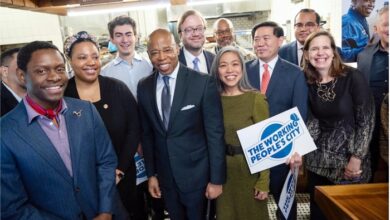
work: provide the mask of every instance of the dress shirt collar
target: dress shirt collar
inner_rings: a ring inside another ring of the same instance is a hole
[[[129,63],[118,55],[115,59],[114,58],[113,64],[116,65],[120,64],[122,62],[126,63],[130,65]],[[142,61],[142,57],[136,52],[134,52],[134,55],[132,61]]]
[[[272,71],[275,67],[276,63],[278,59],[278,54],[277,56],[273,58],[270,62],[267,62],[268,66],[270,72],[272,73]],[[265,62],[260,59],[259,58],[259,62],[260,68],[263,68],[263,64],[267,63]]]
[[[7,87],[5,88],[8,89],[18,102],[19,102],[23,99],[17,95],[7,84],[2,81],[3,86]]]

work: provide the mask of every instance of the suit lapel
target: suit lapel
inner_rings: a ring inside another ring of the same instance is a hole
[[[179,59],[179,63],[180,61],[183,65],[187,66],[186,60],[184,54],[183,47],[180,48]]]
[[[296,40],[293,45],[292,43],[292,49],[293,53],[292,55],[294,58],[296,64],[300,64],[299,63],[297,52],[298,43]]]
[[[257,59],[253,61],[249,64],[248,73],[248,77],[250,82],[253,87],[259,90],[261,89],[260,86],[260,75],[259,70],[260,72],[259,65],[259,60]]]
[[[280,57],[279,57],[275,65],[275,67],[272,73],[268,87],[266,93],[266,97],[270,97],[273,91],[277,86],[277,82],[279,81],[279,78],[281,78],[283,74],[283,64]]]
[[[188,87],[187,79],[189,74],[187,69],[180,65],[179,70],[177,76],[175,90],[172,104],[171,109],[169,122],[168,129],[170,128],[175,117],[180,110],[180,107],[182,103],[186,93],[186,90]]]
[[[18,114],[13,114],[21,117],[15,120],[18,124],[18,129],[15,129],[15,132],[19,134],[20,138],[29,146],[33,149],[52,167],[57,171],[59,175],[72,184],[72,179],[70,175],[61,158],[55,148],[46,134],[40,126],[37,120],[33,120],[31,124],[28,124],[28,118],[24,103],[20,104],[22,105],[18,105]]]
[[[165,131],[165,127],[163,121],[163,120],[158,109],[157,102],[156,92],[158,75],[159,75],[157,70],[153,74],[152,81],[151,79],[149,87],[151,91],[151,93],[149,93],[151,97],[150,98],[151,103],[150,104],[155,115],[155,117],[160,125],[162,131]]]

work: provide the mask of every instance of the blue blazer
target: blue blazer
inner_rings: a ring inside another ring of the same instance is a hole
[[[157,106],[156,97],[156,86],[158,74],[156,71],[151,75],[143,79],[138,85],[138,100],[143,130],[142,143],[147,173],[148,177],[157,175],[159,182],[162,187],[168,187],[177,186],[182,193],[190,192],[202,189],[210,182],[214,184],[221,184],[225,183],[226,177],[226,171],[223,118],[221,100],[217,90],[215,81],[211,76],[197,72],[180,64],[179,70],[176,81],[176,85],[171,109],[170,118],[167,131],[165,128]]]
[[[64,113],[67,129],[70,148],[73,173],[73,178],[69,173],[58,153],[36,119],[29,123],[26,108],[22,101],[14,110],[1,119],[1,213],[2,219],[13,219],[17,220],[26,219],[82,219],[82,213],[90,220],[103,211],[115,214],[118,219],[126,218],[126,213],[123,209],[115,188],[115,172],[117,161],[109,136],[97,111],[93,105],[87,102],[70,98],[64,98],[68,109]],[[74,113],[80,111],[80,116]]]
[[[299,110],[302,117],[306,120],[307,116],[308,90],[307,84],[303,73],[299,67],[279,57],[274,68],[266,93],[266,97],[269,105],[270,116],[273,116],[296,106]],[[260,84],[259,61],[257,58],[256,60],[250,61],[246,63],[246,67],[249,81],[252,86],[260,91]]]
[[[208,51],[204,50],[203,49],[203,53],[205,57],[207,66],[208,73],[210,74],[212,64],[214,60],[215,56],[214,54]],[[187,66],[186,60],[185,57],[183,50],[183,48],[180,48],[179,58],[179,62]]]
[[[293,41],[289,43],[284,45],[280,48],[279,53],[280,58],[281,58],[290,62],[294,64],[299,65],[299,63],[297,53],[297,41]]]

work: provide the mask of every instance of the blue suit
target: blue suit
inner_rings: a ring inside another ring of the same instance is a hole
[[[116,156],[108,134],[100,117],[94,106],[87,102],[69,98],[64,98],[67,108],[64,115],[67,128],[73,177],[69,173],[58,153],[36,119],[29,123],[25,105],[22,101],[12,112],[1,119],[1,213],[2,219],[51,219],[91,219],[102,212],[114,213],[117,219],[126,219],[126,213],[123,209],[115,188],[115,171],[117,164]]]
[[[223,118],[221,102],[214,79],[208,75],[197,72],[178,63],[179,67],[169,120],[168,129],[166,130],[159,112],[156,100],[156,88],[158,71],[140,81],[137,92],[143,131],[142,142],[147,173],[148,177],[157,175],[162,191],[162,196],[170,214],[171,219],[185,219],[185,214],[188,219],[204,219],[203,211],[205,189],[209,182],[220,185],[224,184],[226,180],[226,172],[225,151]]]
[[[203,50],[203,53],[205,57],[206,61],[206,62],[208,73],[210,73],[212,64],[215,57],[215,55],[209,51]],[[180,48],[179,58],[179,62],[187,66],[186,59],[183,50],[183,48]]]
[[[299,65],[299,63],[297,53],[297,41],[293,41],[289,43],[282,46],[279,50],[279,54],[280,58],[281,58],[290,62],[294,64]]]
[[[273,116],[296,106],[298,108],[303,119],[307,119],[308,89],[304,75],[299,67],[285,60],[278,58],[270,79],[266,93],[266,97],[269,105],[270,116]],[[282,164],[270,169],[270,190],[278,204],[283,185],[289,171],[289,166]],[[256,60],[250,61],[246,63],[246,67],[249,81],[253,87],[260,90],[260,84],[259,61],[257,58]],[[288,219],[296,219],[296,202],[295,200]]]

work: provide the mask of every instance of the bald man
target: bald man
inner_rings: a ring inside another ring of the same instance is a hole
[[[226,46],[233,46],[237,48],[239,50],[245,61],[248,61],[256,59],[256,55],[251,51],[244,48],[240,46],[235,42],[234,29],[232,21],[226,18],[220,18],[214,22],[213,28],[214,34],[215,40],[216,38],[216,43],[212,46],[208,48],[209,51],[215,54],[217,54],[220,49]]]
[[[173,35],[166,29],[157,29],[149,35],[148,50],[148,55],[154,67],[154,73],[140,81],[137,92],[143,131],[142,143],[148,179],[149,191],[154,198],[163,198],[170,216],[172,220],[188,219],[192,220],[205,219],[204,206],[206,199],[215,199],[222,193],[222,185],[226,180],[226,170],[223,117],[220,97],[214,79],[207,75],[190,69],[179,63],[178,58],[179,49],[174,40]]]

